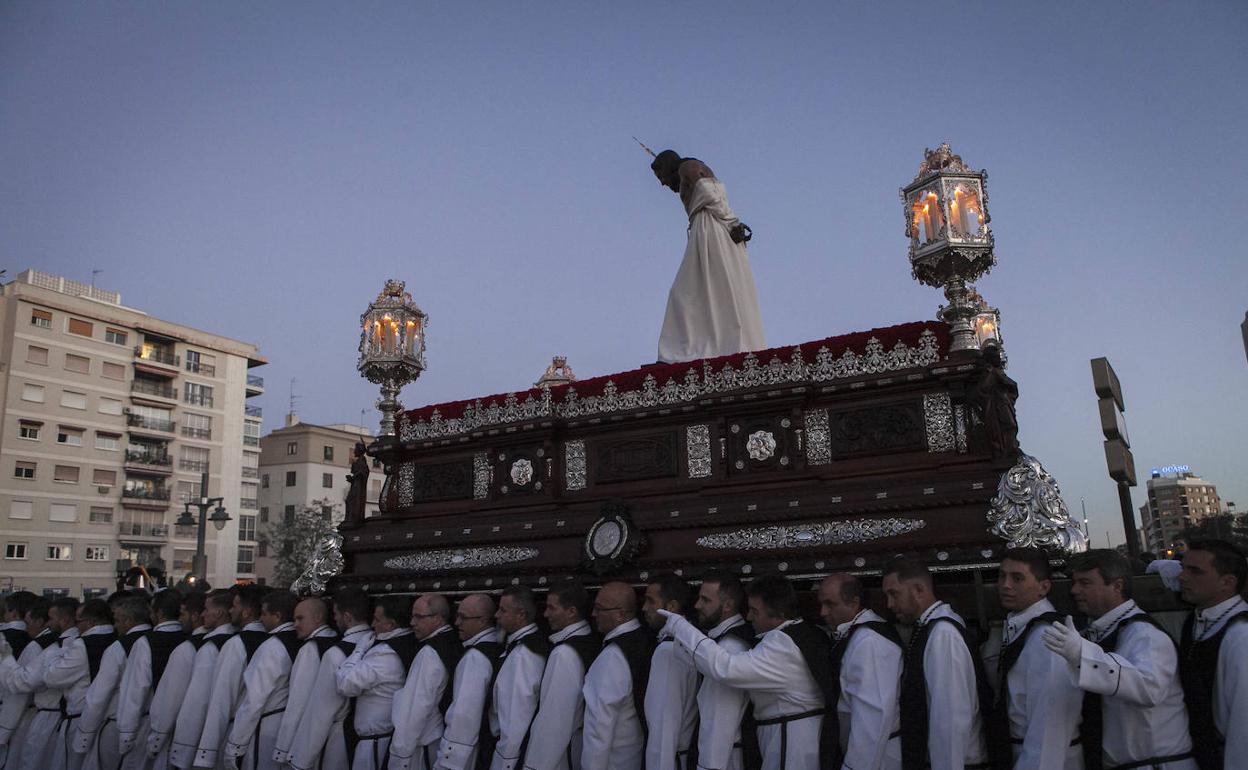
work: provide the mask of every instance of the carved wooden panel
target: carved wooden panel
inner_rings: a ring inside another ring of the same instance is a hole
[[[796,441],[793,431],[792,417],[786,416],[762,416],[742,419],[730,419],[728,423],[729,463],[729,474],[736,474],[763,471],[788,470],[794,467]]]
[[[672,431],[659,434],[609,441],[598,441],[593,444],[595,464],[593,470],[594,483],[607,483],[673,477],[677,476],[677,434]]]
[[[412,497],[415,503],[439,500],[472,499],[474,488],[474,469],[472,459],[467,458],[458,461],[414,466]]]
[[[833,457],[863,453],[911,450],[925,450],[927,446],[922,405],[917,401],[874,406],[869,408],[828,413],[831,449]]]

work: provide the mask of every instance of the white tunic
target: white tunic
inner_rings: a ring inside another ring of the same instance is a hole
[[[148,638],[144,636],[136,641],[131,649],[118,691],[117,721],[119,750],[123,758],[122,767],[126,770],[141,770],[146,763],[146,745],[153,677],[151,648]],[[183,629],[178,621],[159,623],[152,631],[163,633],[180,633]]]
[[[972,654],[958,629],[949,622],[935,622],[930,631],[923,655],[928,711],[928,739],[931,770],[963,770],[964,766],[983,764],[987,758],[983,732],[983,721]],[[942,617],[951,618],[962,626],[965,622],[945,602],[936,602],[922,614],[915,629]]]
[[[583,688],[586,670],[581,657],[572,646],[562,643],[573,637],[587,636],[591,633],[587,621],[578,621],[551,635],[549,639],[553,646],[544,670],[539,690],[539,706],[531,728],[529,746],[524,757],[524,770],[580,770],[584,708]]]
[[[513,770],[522,758],[520,753],[538,708],[541,682],[547,659],[534,653],[520,643],[525,637],[538,633],[536,624],[529,624],[515,632],[507,638],[499,672],[494,684],[490,716],[491,730],[498,738],[491,764],[491,770]]]
[[[77,733],[72,740],[73,752],[86,755],[83,765],[84,770],[115,770],[121,766],[116,719],[119,687],[127,662],[127,654],[120,639],[109,646],[102,657],[99,669],[86,694],[82,715],[77,722]],[[124,636],[141,633],[152,629],[148,623],[133,626]]]
[[[193,641],[187,640],[178,645],[171,653],[150,701],[146,744],[141,750],[146,751],[151,763],[150,770],[165,770],[169,765],[169,744],[180,712],[189,695],[188,690],[194,671],[197,650]]]
[[[734,654],[704,635],[685,619],[672,616],[665,627],[683,645],[691,651],[697,669],[707,677],[748,692],[754,706],[754,717],[759,721],[789,717],[826,708],[822,690],[814,680],[797,644],[783,629],[802,620],[789,620],[761,635],[755,648]],[[819,743],[823,717],[819,715],[759,727],[757,732],[764,770],[819,770]]]
[[[640,628],[640,621],[633,619],[617,627],[605,636],[603,649],[589,668],[583,686],[584,707],[581,770],[637,770],[641,767],[644,750],[644,734],[634,704],[630,667],[619,646],[608,643],[616,637]]]
[[[0,709],[0,746],[8,745],[8,752],[5,767],[20,767],[21,757],[26,748],[27,735],[33,715],[30,710],[33,687],[26,686],[20,681],[23,677],[9,677],[18,680],[19,687],[0,685],[4,699]],[[53,637],[52,629],[45,629],[27,644],[19,656],[6,658],[9,671],[29,672],[38,680],[40,660],[46,650],[35,639]]]
[[[392,708],[394,694],[402,687],[407,673],[399,656],[389,645],[379,643],[387,640],[411,635],[410,629],[404,628],[376,635],[370,643],[359,644],[338,669],[336,676],[338,692],[345,697],[356,699],[354,728],[360,737],[351,767],[355,770],[379,770],[389,745],[393,729]]]
[[[703,677],[696,699],[699,719],[698,734],[698,767],[702,770],[742,770],[741,724],[750,697],[745,690],[727,685],[711,677]],[[750,649],[746,641],[727,632],[746,623],[738,613],[709,629],[708,636],[730,654],[738,654]]]
[[[647,723],[646,770],[685,770],[698,714],[696,700],[698,673],[686,656],[682,661],[674,657],[676,644],[671,637],[661,635],[652,656],[644,706]]]
[[[212,640],[217,637],[234,635],[235,629],[231,624],[224,624],[213,629],[206,634],[204,644],[196,651],[190,680],[174,726],[169,749],[169,761],[172,766],[183,769],[192,767],[204,726],[215,677],[217,660],[221,651]],[[160,752],[160,735],[151,735],[149,739],[148,755]]]
[[[79,637],[79,632],[74,626],[59,636],[57,642],[42,650],[32,641],[23,652],[23,657],[31,647],[35,648],[35,656],[27,665],[20,665],[11,656],[0,663],[0,687],[10,694],[30,696],[36,711],[29,716],[25,728],[14,740],[21,740],[19,765],[16,745],[11,749],[8,767],[30,770],[47,767],[56,761],[54,755],[65,753],[64,743],[56,743],[56,734],[61,721],[60,702],[65,690],[49,682],[46,675],[49,667],[59,660],[68,649],[67,645]]]
[[[337,687],[337,671],[348,655],[340,648],[336,646],[326,651],[321,659],[307,706],[303,712],[286,760],[296,770],[313,770],[318,767],[330,770],[349,766],[343,730],[343,724],[348,708],[348,699],[339,693]],[[349,628],[344,634],[343,642],[354,644],[371,644],[374,635],[367,625],[359,624]]]
[[[285,622],[269,630],[269,637],[259,646],[243,672],[242,687],[231,728],[226,739],[225,755],[229,758],[243,757],[242,767],[246,770],[276,770],[277,764],[273,758],[274,747],[283,712],[287,702],[292,661],[286,646],[276,635],[294,629],[293,623]]]
[[[1042,627],[1037,626],[1027,638],[1023,650],[1008,675],[1009,694],[1008,715],[1016,770],[1083,770],[1082,747],[1076,741],[1081,718],[1082,692],[1070,679],[1064,659],[1053,654],[1044,644]],[[1002,636],[1002,649],[1023,634],[1028,624],[1040,614],[1054,611],[1054,606],[1044,598],[1024,610],[1007,616]]]
[[[422,646],[415,658],[402,689],[395,695],[392,708],[392,717],[395,728],[395,736],[390,747],[390,770],[429,770],[444,730],[444,721],[438,705],[450,683],[450,675],[437,652],[431,646]],[[422,642],[436,636],[455,633],[450,625],[442,625]]]
[[[1120,633],[1114,654],[1105,652],[1097,643],[1112,634],[1126,618],[1146,614],[1129,600],[1094,621],[1085,632],[1088,638],[1083,640],[1079,665],[1067,664],[1072,680],[1082,689],[1102,696],[1102,751],[1105,767],[1112,767],[1157,757],[1178,755],[1190,752],[1192,746],[1188,728],[1188,718],[1177,671],[1178,661],[1175,643],[1166,633],[1145,622],[1131,622]],[[1161,765],[1167,770],[1196,770],[1196,764],[1192,758]]]
[[[494,674],[493,663],[481,652],[470,649],[481,643],[498,641],[499,632],[491,627],[480,632],[464,642],[465,651],[453,675],[453,688],[454,698],[445,717],[445,726],[435,766],[444,770],[468,770],[475,765],[478,743],[486,696]]]
[[[224,762],[221,754],[242,690],[242,680],[247,661],[246,647],[241,636],[235,636],[224,643],[217,657],[213,675],[212,686],[202,730],[193,762],[194,767],[214,767]],[[256,621],[246,624],[242,630],[266,632],[262,623]]]
[[[729,207],[723,185],[715,178],[704,178],[697,181],[686,205],[689,221],[687,249],[670,292],[658,348],[658,360],[666,363],[687,361],[762,349],[765,345],[755,286],[745,246],[732,241],[729,232],[739,221]]]
[[[1243,727],[1248,721],[1248,622],[1240,621],[1229,627],[1221,642],[1215,673],[1216,686],[1213,695],[1214,726],[1226,739],[1225,750],[1226,770],[1235,770],[1239,765],[1233,764],[1248,758],[1248,730]],[[1232,615],[1248,610],[1248,603],[1239,597],[1233,597],[1206,610],[1197,611],[1193,631],[1194,640],[1200,641],[1219,633]]]
[[[82,637],[114,633],[112,625],[99,625],[91,628],[81,637],[77,637],[62,645],[62,654],[49,664],[44,673],[44,677],[49,687],[61,689],[64,694],[67,718],[61,725],[54,740],[63,748],[54,757],[51,766],[52,770],[63,770],[81,762],[82,756],[72,751],[71,744],[77,729],[77,721],[83,710],[87,691],[90,684],[90,673],[86,647]]]
[[[901,647],[869,629],[859,629],[851,636],[842,659],[839,681],[841,695],[837,705],[840,733],[839,739],[844,758],[843,767],[849,770],[898,770],[901,766],[901,744],[898,732],[900,725],[899,694],[903,659]],[[882,618],[870,609],[864,609],[850,621],[837,627],[837,638],[843,638],[855,626],[868,622],[884,622]]]
[[[321,660],[321,653],[316,643],[310,640],[321,638],[336,638],[336,631],[323,624],[310,634],[302,645],[290,669],[288,695],[284,713],[282,713],[272,754],[273,761],[279,765],[288,763],[291,747],[300,721],[305,710],[309,704],[309,699],[314,687]]]

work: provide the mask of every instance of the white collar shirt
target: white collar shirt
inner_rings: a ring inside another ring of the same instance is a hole
[[[741,736],[741,723],[750,698],[745,690],[727,685],[711,677],[702,677],[696,698],[699,719],[698,734],[698,767],[707,770],[740,770],[742,763],[740,744]],[[750,650],[749,644],[737,635],[728,633],[732,629],[746,624],[740,614],[734,614],[707,631],[707,636],[732,655]],[[683,652],[687,650],[683,645],[677,645],[678,651]]]
[[[423,640],[402,688],[394,697],[392,712],[395,734],[390,747],[390,767],[394,770],[427,770],[425,749],[432,746],[435,751],[444,731],[444,724],[440,703],[448,686],[452,672],[448,672],[441,658],[433,647],[425,643],[436,637],[456,633],[450,625],[442,625]]]
[[[346,765],[346,749],[341,725],[348,707],[348,699],[337,690],[337,671],[349,654],[336,644],[322,655],[307,705],[304,709],[291,744],[286,748],[289,752],[287,763],[296,770],[309,770],[320,767],[330,768]],[[356,647],[372,644],[373,633],[367,624],[356,624],[345,630],[341,644]]]
[[[582,692],[586,671],[582,658],[567,641],[576,637],[587,636],[591,633],[588,622],[582,620],[568,625],[547,637],[553,646],[544,669],[539,690],[539,704],[530,732],[530,739],[524,762],[525,770],[574,770],[573,765],[579,766],[581,750],[580,734],[583,722],[584,700]]]
[[[839,678],[840,698],[836,705],[840,733],[839,738],[846,767],[900,768],[901,758],[900,739],[896,736],[900,726],[899,697],[903,658],[901,647],[893,641],[869,629],[851,630],[865,623],[883,623],[884,619],[870,609],[863,609],[850,621],[837,627],[837,639],[842,640],[849,636],[841,662]]]
[[[1052,653],[1043,643],[1043,630],[1038,626],[1026,638],[1016,662],[1007,674],[1009,727],[1016,767],[1050,770],[1082,766],[1082,748],[1077,742],[1081,717],[1082,691],[1070,680],[1065,659]],[[1054,612],[1054,607],[1046,598],[1019,612],[1007,616],[1002,648],[1021,639],[1030,623],[1044,613]]]
[[[605,635],[603,648],[586,673],[583,688],[584,707],[581,764],[581,770],[635,770],[641,766],[644,754],[644,733],[633,700],[631,671],[628,661],[619,646],[608,642],[622,635],[640,629],[640,621],[632,618]]]
[[[475,764],[482,719],[487,718],[484,712],[486,697],[492,682],[494,670],[493,663],[480,649],[474,655],[472,649],[483,643],[498,643],[499,631],[490,626],[464,642],[465,650],[453,675],[453,700],[444,718],[445,726],[438,753],[437,765],[448,770],[466,770]]]
[[[490,714],[491,730],[498,738],[491,764],[491,770],[514,770],[519,760],[523,743],[528,734],[539,704],[541,681],[547,661],[546,657],[536,653],[520,642],[525,638],[539,635],[536,624],[531,623],[508,635],[499,671],[494,683]]]
[[[258,632],[267,633],[262,623],[254,621],[245,625],[239,633],[224,643],[217,657],[212,678],[212,687],[194,760],[194,767],[215,767],[221,760],[221,752],[225,745],[243,687],[243,676],[247,661],[247,652],[241,633],[246,632]]]
[[[273,749],[271,745],[280,726],[280,717],[286,706],[289,692],[289,677],[293,662],[281,635],[294,634],[294,624],[286,621],[268,631],[269,638],[260,644],[243,672],[243,686],[227,741],[225,753],[227,757],[240,757],[254,748],[253,743],[259,744],[260,756],[271,756]]]
[[[84,699],[82,715],[78,721],[78,730],[74,740],[74,752],[85,754],[97,739],[97,734],[108,719],[115,718],[120,684],[127,662],[127,653],[120,638],[105,650],[96,676],[91,682]],[[141,624],[133,627],[121,637],[140,634],[151,629],[149,624]]]
[[[218,659],[221,649],[216,640],[227,641],[235,632],[234,626],[227,623],[209,630],[204,637],[204,642],[195,653],[192,665],[192,672],[169,741],[169,764],[181,768],[190,767],[195,757],[207,712]],[[165,736],[149,733],[148,754],[154,756],[164,750]]]
[[[285,709],[281,716],[272,759],[281,764],[288,763],[290,747],[302,715],[308,704],[315,682],[322,656],[321,649],[314,640],[319,639],[333,640],[337,638],[337,633],[327,625],[322,625],[310,633],[304,640],[290,668],[287,700]]]
[[[360,736],[370,736],[388,733],[393,729],[392,708],[394,694],[403,686],[407,672],[397,652],[386,641],[411,635],[410,629],[402,628],[376,635],[372,644],[359,644],[338,669],[337,684],[339,693],[348,698],[356,698],[355,729]]]
[[[677,645],[673,639],[660,634],[653,654],[645,696],[644,710],[647,723],[646,770],[678,770],[689,751],[697,721],[697,705],[698,673],[687,657],[676,656]]]
[[[958,628],[964,626],[964,620],[946,603],[938,600],[920,616],[915,632],[924,626],[931,625],[923,655],[929,717],[929,758],[932,770],[962,770],[963,766],[983,764],[987,758],[983,729],[983,710],[990,704],[980,704],[972,654]]]

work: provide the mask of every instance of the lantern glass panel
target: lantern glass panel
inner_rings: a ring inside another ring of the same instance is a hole
[[[912,219],[911,236],[914,241],[920,244],[926,244],[941,239],[944,227],[944,219],[939,198],[935,190],[928,188],[918,192],[912,205]]]
[[[969,238],[981,236],[984,226],[984,215],[978,190],[975,186],[968,184],[959,184],[953,190],[949,203],[949,214],[955,237]]]

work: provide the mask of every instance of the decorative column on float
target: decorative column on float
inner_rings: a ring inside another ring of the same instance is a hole
[[[905,213],[912,277],[926,285],[943,289],[949,304],[940,308],[939,315],[951,328],[950,353],[981,348],[985,327],[984,311],[988,307],[969,284],[989,272],[996,263],[987,207],[986,171],[969,169],[946,142],[934,150],[925,150],[925,157],[914,180],[900,191]]]
[[[425,369],[425,334],[428,317],[413,301],[402,280],[389,279],[383,290],[361,317],[361,335],[357,368],[363,377],[380,386],[381,398],[377,405],[382,414],[379,437],[395,436],[396,417],[401,407],[397,397],[405,384],[415,381]]]

